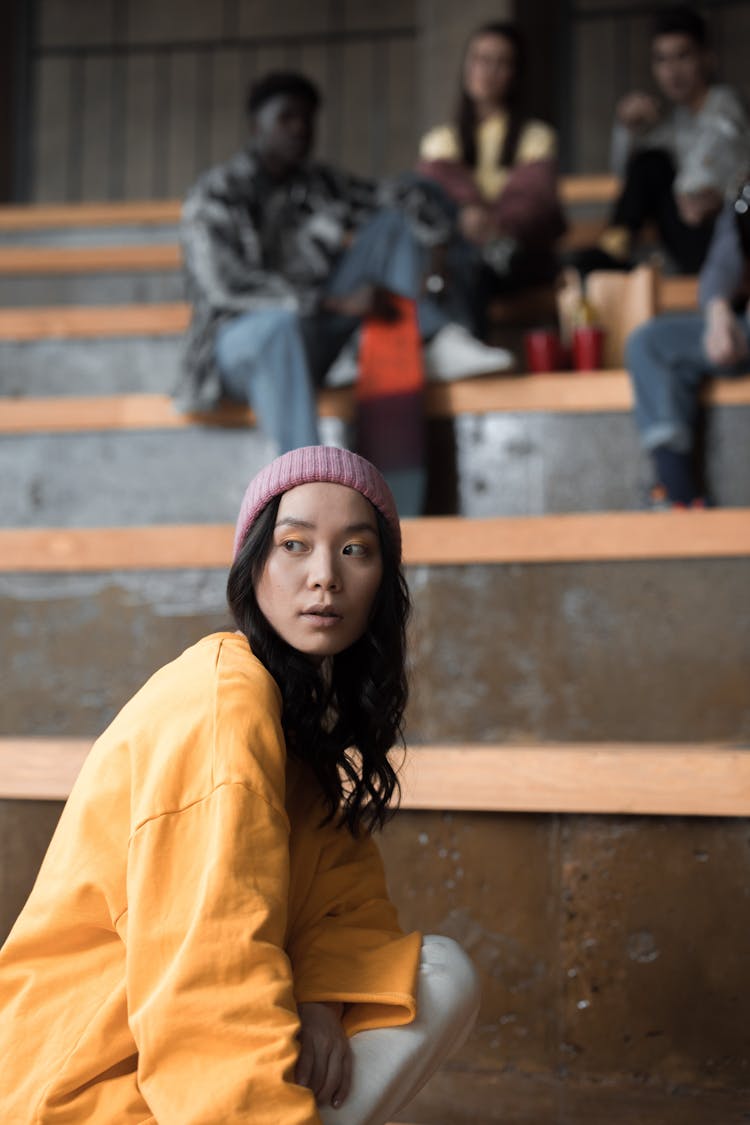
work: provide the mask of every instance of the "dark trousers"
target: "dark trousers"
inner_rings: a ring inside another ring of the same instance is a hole
[[[712,234],[715,219],[711,218],[698,226],[689,226],[680,217],[673,190],[675,171],[671,157],[665,151],[653,149],[635,153],[628,162],[623,189],[614,207],[611,224],[627,228],[635,237],[646,223],[653,223],[657,227],[661,241],[681,272],[689,274],[697,273],[702,266]]]

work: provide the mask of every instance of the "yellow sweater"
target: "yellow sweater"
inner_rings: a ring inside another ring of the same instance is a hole
[[[477,165],[474,171],[474,179],[482,195],[489,201],[496,199],[504,188],[509,176],[509,168],[499,166],[498,161],[504,144],[508,126],[508,114],[501,110],[479,124],[476,131],[477,145]],[[556,134],[552,128],[543,122],[535,119],[525,123],[522,129],[515,158],[516,165],[555,158],[557,149]],[[461,149],[458,133],[454,125],[444,125],[433,128],[421,139],[419,156],[423,160],[438,160],[461,161]]]
[[[372,839],[320,824],[322,809],[311,773],[287,760],[280,723],[280,692],[238,634],[208,636],[154,675],[96,742],[69,799],[30,897],[0,955],[0,1121],[5,1125],[67,1122],[100,1125],[229,1125],[311,1125],[320,1121],[311,1093],[293,1083],[298,1024],[295,1000],[337,1000],[352,1004],[345,1017],[346,1030],[406,1023],[413,1019],[420,936],[402,934],[387,894],[379,855]]]

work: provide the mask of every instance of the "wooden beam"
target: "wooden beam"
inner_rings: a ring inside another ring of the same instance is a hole
[[[12,246],[0,247],[0,274],[11,275],[39,275],[113,272],[170,271],[180,270],[182,263],[181,247],[176,242],[138,245],[70,246]]]
[[[586,743],[554,745],[517,745],[411,746],[400,769],[404,809],[497,812],[725,816],[750,816],[750,750],[716,745]],[[0,739],[0,799],[65,800],[91,747],[91,739],[5,738]]]
[[[587,414],[629,412],[633,405],[631,383],[625,371],[602,371],[583,375],[567,372],[509,377],[480,377],[472,380],[429,385],[427,395],[428,413],[434,417],[455,417],[462,414],[521,413]],[[255,418],[250,408],[227,402],[214,412],[191,414],[178,413],[169,395],[137,393],[113,395],[0,398],[0,434],[181,429],[198,425],[242,427],[255,425]],[[705,389],[705,400],[715,406],[750,405],[750,375],[741,378],[712,380]],[[320,415],[351,420],[355,409],[351,388],[323,389],[317,397]]]
[[[96,338],[141,335],[179,335],[187,328],[190,318],[190,305],[184,302],[153,304],[132,304],[112,306],[59,306],[28,308],[8,308],[0,310],[0,340],[15,341],[29,341],[37,339]],[[660,311],[687,310],[697,307],[697,278],[665,278],[659,282],[657,289],[657,301]]]
[[[29,341],[43,339],[99,338],[105,337],[178,335],[185,331],[190,321],[190,306],[183,302],[153,304],[108,306],[60,306],[16,309],[8,308],[0,310],[0,340],[15,341]]]
[[[132,244],[93,246],[14,246],[0,247],[0,275],[20,276],[27,275],[49,275],[117,272],[178,271],[182,266],[182,251],[177,242],[150,244]],[[558,246],[568,251],[592,245],[596,242],[606,224],[604,217],[596,219],[576,219],[569,222],[568,228]]]
[[[108,431],[163,429],[182,429],[200,425],[230,427],[255,426],[255,416],[249,407],[227,401],[213,412],[184,414],[176,410],[172,399],[167,395],[143,393],[117,395],[81,396],[54,396],[34,398],[0,398],[0,434]],[[349,420],[353,410],[352,396],[349,388],[323,390],[318,397],[318,410],[321,415]]]
[[[0,231],[21,231],[113,226],[176,224],[180,221],[181,201],[177,199],[164,200],[141,200],[125,202],[97,202],[62,204],[39,204],[0,207]]]
[[[121,202],[104,201],[64,204],[37,204],[0,207],[0,231],[16,231],[113,226],[179,224],[182,204],[180,199],[140,200]],[[618,177],[607,174],[602,175],[566,176],[560,179],[560,193],[565,204],[607,203],[615,198],[619,183]]]
[[[750,815],[750,750],[694,745],[580,744],[552,746],[517,746],[412,747],[403,770],[404,808],[515,812],[733,816]]]
[[[65,800],[92,745],[92,739],[56,738],[16,738],[0,738],[0,799]]]
[[[698,306],[698,277],[664,277],[659,280],[656,291],[657,297],[657,308],[659,312],[686,311],[696,310]]]
[[[606,561],[625,562],[653,559],[694,559],[750,556],[750,511],[744,508],[694,511],[591,513],[480,519],[437,517],[403,520],[404,554],[407,565],[487,565]],[[137,527],[0,529],[0,572],[55,573],[228,567],[231,559],[233,528],[228,523]]]
[[[566,176],[560,178],[559,185],[560,196],[564,204],[583,204],[612,202],[616,198],[621,182],[618,177],[610,174],[594,175]]]

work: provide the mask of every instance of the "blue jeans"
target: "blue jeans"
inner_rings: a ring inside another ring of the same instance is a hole
[[[276,442],[280,452],[319,442],[315,388],[358,323],[357,319],[323,312],[305,318],[292,308],[276,307],[242,314],[221,326],[216,336],[215,353],[225,391],[230,397],[249,402],[265,432]],[[380,286],[398,295],[417,300],[421,335],[431,337],[449,320],[434,300],[420,295],[428,251],[416,241],[405,216],[396,210],[383,209],[361,228],[350,248],[341,256],[326,286],[327,295],[344,296],[366,282]]]
[[[625,359],[635,393],[635,418],[643,447],[649,451],[663,447],[686,454],[693,448],[702,382],[708,377],[718,375],[739,375],[747,372],[750,365],[746,362],[733,368],[716,369],[705,356],[703,349],[704,317],[699,313],[661,315],[639,327],[628,337]],[[750,324],[743,318],[741,322],[750,342]]]

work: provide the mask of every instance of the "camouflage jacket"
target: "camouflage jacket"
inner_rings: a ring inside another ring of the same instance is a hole
[[[184,349],[181,378],[175,394],[179,410],[210,410],[222,396],[220,378],[214,356],[215,332],[226,319],[261,308],[282,305],[308,315],[314,312],[326,283],[351,234],[380,207],[397,206],[405,211],[419,240],[430,246],[446,240],[454,227],[451,206],[431,184],[410,176],[388,181],[372,181],[350,175],[323,164],[310,163],[282,183],[271,179],[249,147],[203,175],[189,192],[183,206],[181,235],[188,297],[192,305],[192,317]]]

